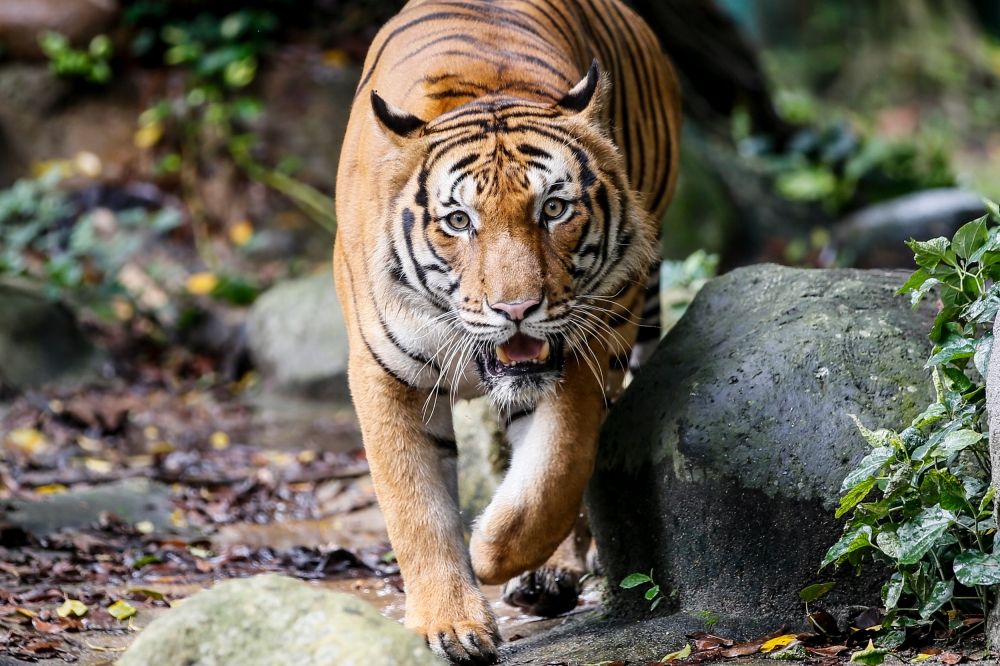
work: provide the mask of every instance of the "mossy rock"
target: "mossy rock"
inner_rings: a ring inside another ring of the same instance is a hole
[[[369,603],[344,594],[331,592],[290,578],[270,574],[247,579],[224,582],[211,590],[198,593],[156,619],[144,630],[116,664],[122,666],[358,666],[443,666],[443,662],[431,653],[422,637],[380,614]]]
[[[643,587],[623,591],[617,584],[630,573],[651,571],[668,598],[656,612],[704,611],[762,621],[802,623],[803,611],[798,592],[807,585],[837,579],[838,585],[820,603],[833,609],[848,604],[877,603],[884,572],[869,564],[860,578],[851,570],[817,572],[824,553],[842,534],[843,520],[833,519],[842,480],[869,449],[848,416],[856,413],[868,426],[897,428],[908,423],[932,398],[930,374],[922,368],[931,350],[927,337],[935,312],[931,303],[912,311],[907,298],[894,296],[907,274],[893,271],[809,270],[760,265],[734,271],[707,284],[612,410],[603,428],[599,457],[588,495],[591,517],[608,583],[610,608],[618,615],[634,618],[649,613]]]

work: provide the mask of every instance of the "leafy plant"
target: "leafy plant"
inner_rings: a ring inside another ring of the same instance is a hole
[[[842,483],[843,497],[835,516],[850,515],[843,536],[827,553],[821,566],[848,564],[858,568],[867,557],[896,569],[882,591],[887,614],[882,627],[887,630],[939,627],[954,630],[979,624],[994,605],[1000,583],[1000,561],[994,553],[995,522],[985,412],[985,381],[994,339],[991,325],[1000,307],[1000,228],[988,225],[989,217],[1000,224],[1000,211],[993,202],[985,202],[991,213],[961,227],[951,240],[909,241],[919,268],[898,292],[909,294],[915,308],[930,291],[937,290],[940,310],[929,336],[935,347],[925,366],[931,370],[937,399],[904,430],[870,430],[852,415],[861,434],[873,448]]]
[[[698,617],[704,621],[706,630],[710,630],[713,626],[719,622],[720,618],[717,614],[709,610],[704,610],[697,613]]]
[[[804,601],[807,617],[809,614],[809,609],[808,604],[817,600],[831,590],[835,586],[836,582],[827,582],[808,586],[801,591],[799,596]]]
[[[653,578],[653,570],[651,570],[649,575],[638,573],[631,574],[621,581],[620,587],[624,589],[629,589],[637,587],[644,584],[649,584],[650,588],[646,592],[644,596],[646,600],[651,601],[650,610],[654,610],[661,602],[665,598],[661,592],[660,586],[656,584]]]
[[[169,208],[153,212],[138,208],[113,213],[107,210],[79,213],[58,187],[62,174],[57,166],[35,180],[18,180],[10,190],[0,191],[0,274],[23,276],[43,284],[53,296],[68,295],[87,305],[100,306],[113,296],[125,294],[118,281],[120,270],[140,248],[148,235],[165,233],[181,223],[179,211]]]
[[[758,157],[768,172],[774,177],[774,188],[781,197],[794,201],[815,202],[835,214],[923,189],[954,185],[955,179],[944,147],[930,137],[890,140],[861,134],[844,122],[803,128],[793,136],[782,152],[773,152],[766,140],[758,137],[748,137],[741,142],[741,152]]]
[[[92,83],[106,84],[112,79],[112,72],[109,61],[113,54],[113,47],[110,39],[105,35],[97,35],[90,42],[87,50],[75,50],[63,34],[47,30],[39,35],[39,43],[44,54],[49,58],[51,71],[60,76],[81,78]]]

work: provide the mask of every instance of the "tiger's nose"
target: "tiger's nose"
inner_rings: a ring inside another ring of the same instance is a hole
[[[531,299],[513,303],[508,303],[500,302],[491,304],[487,300],[487,305],[493,310],[504,313],[507,318],[513,321],[517,321],[522,320],[539,306],[540,301],[535,299]]]

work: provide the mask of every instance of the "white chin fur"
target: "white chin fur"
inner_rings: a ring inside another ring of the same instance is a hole
[[[555,372],[530,376],[530,382],[527,378],[517,377],[503,377],[494,380],[489,388],[489,394],[492,401],[500,410],[514,410],[535,405],[543,398],[553,394],[557,385],[562,379],[561,374]]]

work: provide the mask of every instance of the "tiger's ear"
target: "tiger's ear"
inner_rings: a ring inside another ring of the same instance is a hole
[[[371,94],[371,103],[375,115],[383,129],[388,131],[398,139],[410,138],[420,130],[427,122],[388,103],[373,90]]]
[[[556,105],[562,109],[574,114],[585,112],[590,116],[595,115],[600,105],[600,96],[599,92],[602,87],[601,74],[597,59],[594,58],[586,77],[570,90],[566,94]]]

